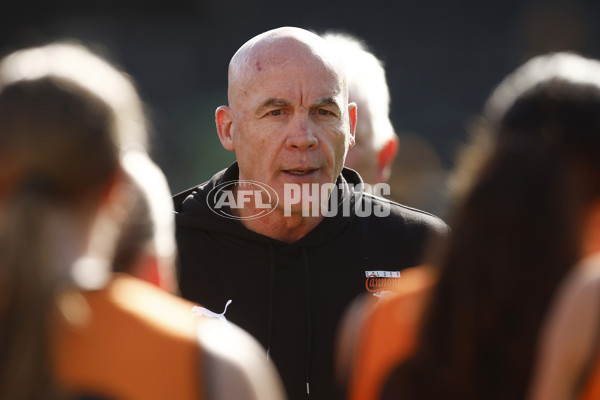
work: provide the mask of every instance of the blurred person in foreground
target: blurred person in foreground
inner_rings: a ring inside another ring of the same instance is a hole
[[[592,253],[578,264],[561,285],[554,298],[541,332],[536,361],[536,367],[530,389],[530,400],[565,400],[569,399],[592,400],[600,398],[600,329],[600,257],[598,253],[599,247]],[[600,226],[600,213],[591,216],[596,227]],[[594,242],[600,243],[598,236]]]
[[[358,115],[355,135],[356,143],[348,152],[345,162],[346,167],[356,170],[360,175],[364,182],[372,186],[378,183],[383,183],[387,182],[391,172],[391,168],[398,149],[398,137],[395,132],[389,117],[390,96],[386,78],[386,74],[382,61],[369,51],[365,43],[359,39],[346,33],[327,32],[321,36],[333,46],[342,58],[347,80],[349,101],[357,104]],[[387,193],[376,193],[390,195],[388,190]]]
[[[529,394],[530,400],[562,400],[571,399],[592,400],[600,398],[600,199],[594,197],[586,207],[583,221],[579,222],[583,230],[579,234],[581,241],[580,250],[581,260],[567,275],[553,297],[551,305],[543,323],[537,348],[536,366]],[[600,61],[586,60],[587,61],[564,59],[563,68],[570,67],[573,71],[578,70],[571,78],[573,86],[580,85],[572,90],[572,97],[580,96],[580,101],[587,109],[587,119],[593,120],[595,125],[590,124],[589,133],[600,137],[600,122],[592,119],[600,113]],[[589,184],[588,193],[596,194],[600,185],[600,177],[597,171],[591,172],[581,168],[580,175],[574,179],[575,184],[581,182]],[[600,169],[599,143],[590,143],[589,152],[595,154],[594,165],[587,157],[580,160],[581,165],[591,164]]]
[[[524,399],[527,395],[535,364],[536,350],[546,313],[559,285],[576,263],[598,249],[598,218],[600,199],[600,72],[597,62],[576,55],[559,53],[534,58],[506,78],[495,90],[486,104],[483,125],[485,131],[465,154],[457,172],[463,188],[457,196],[451,219],[452,235],[434,264],[405,271],[395,295],[385,300],[374,310],[356,314],[362,319],[355,334],[357,346],[352,359],[354,368],[350,373],[349,399]]]
[[[223,146],[236,154],[237,162],[208,181],[175,196],[177,240],[180,258],[179,280],[182,296],[213,310],[222,310],[228,303],[227,317],[256,337],[277,366],[290,399],[331,399],[334,394],[333,349],[338,319],[350,301],[366,291],[376,294],[393,284],[402,269],[422,263],[427,240],[432,236],[446,234],[446,225],[438,218],[363,192],[359,185],[363,181],[355,171],[343,168],[346,153],[353,143],[357,115],[355,103],[349,103],[343,66],[332,46],[318,35],[299,28],[284,27],[262,33],[246,42],[234,55],[229,66],[228,106],[218,106],[216,113],[217,132]]]
[[[273,367],[264,360],[256,342],[236,327],[193,317],[192,304],[131,276],[111,273],[113,253],[123,220],[135,203],[124,159],[131,159],[132,152],[145,152],[146,130],[142,105],[132,84],[125,75],[80,45],[58,43],[11,53],[0,62],[0,284],[0,398],[13,400],[38,399],[247,399],[283,398]]]

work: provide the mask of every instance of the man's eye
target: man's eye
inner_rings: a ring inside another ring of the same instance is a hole
[[[281,109],[278,109],[270,111],[270,115],[275,116],[280,116],[281,114]]]
[[[319,115],[324,115],[322,116],[330,115],[331,113],[330,111],[323,109],[319,109],[318,111]]]

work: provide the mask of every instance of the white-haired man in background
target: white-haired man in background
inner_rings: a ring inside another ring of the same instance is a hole
[[[386,182],[390,175],[392,165],[398,149],[398,139],[389,117],[390,96],[383,64],[374,54],[369,51],[367,46],[362,40],[345,33],[339,33],[327,32],[321,36],[338,50],[343,61],[347,79],[349,95],[349,101],[357,104],[359,115],[355,134],[356,140],[355,146],[349,150],[345,162],[345,166],[357,171],[366,183],[372,185]]]

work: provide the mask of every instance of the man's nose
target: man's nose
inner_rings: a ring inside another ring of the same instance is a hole
[[[308,117],[303,115],[297,115],[289,129],[286,140],[286,146],[291,149],[298,150],[307,150],[315,148],[318,146],[318,140],[313,130],[314,128],[310,126],[310,122]]]

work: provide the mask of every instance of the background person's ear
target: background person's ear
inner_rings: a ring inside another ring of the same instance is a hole
[[[353,147],[355,143],[355,132],[357,124],[357,111],[358,107],[356,103],[352,102],[348,104],[349,119],[350,125],[350,134],[351,138],[350,143],[350,147]]]
[[[376,182],[387,182],[391,173],[391,167],[397,153],[399,141],[398,136],[394,134],[386,143],[378,153],[377,156],[377,163]]]
[[[232,125],[233,121],[232,116],[232,112],[230,108],[226,106],[219,106],[216,110],[215,116],[218,135],[222,145],[224,148],[230,151],[235,151],[234,142],[232,132]]]

